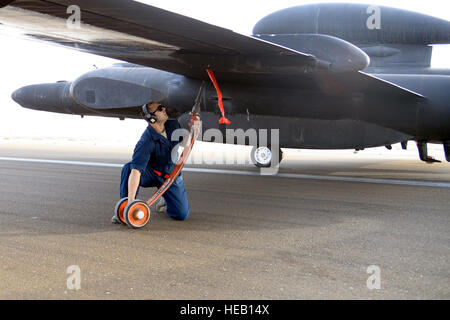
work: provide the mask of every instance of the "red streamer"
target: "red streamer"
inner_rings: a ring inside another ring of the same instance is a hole
[[[212,81],[217,92],[218,98],[218,102],[220,110],[222,114],[222,116],[219,121],[219,124],[227,124],[227,125],[231,124],[231,120],[230,122],[225,116],[225,113],[223,103],[223,99],[222,94],[220,90],[217,82],[214,75],[212,70],[208,69],[206,69],[207,72],[211,80]]]

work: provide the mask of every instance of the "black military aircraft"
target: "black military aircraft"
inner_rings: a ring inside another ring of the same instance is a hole
[[[250,37],[148,5],[128,0],[11,0],[0,2],[0,28],[16,28],[24,36],[123,61],[108,68],[91,71],[70,82],[31,85],[18,89],[11,97],[24,108],[70,114],[125,118],[139,118],[140,106],[149,101],[161,102],[176,110],[183,126],[202,81],[211,79],[207,69],[212,71],[219,84],[226,116],[232,124],[218,124],[218,105],[220,94],[210,82],[203,95],[202,117],[204,129],[279,129],[279,146],[289,148],[326,149],[360,149],[390,145],[400,142],[405,149],[409,140],[416,141],[421,161],[438,162],[427,154],[427,143],[443,143],[447,161],[450,161],[450,70],[430,69],[432,44],[450,44],[450,21],[400,9],[360,4],[318,4],[293,7],[270,14],[257,23]],[[255,158],[257,166],[267,164]],[[242,140],[234,143],[250,143]]]

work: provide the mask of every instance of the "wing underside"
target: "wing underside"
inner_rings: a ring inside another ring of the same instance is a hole
[[[17,0],[0,9],[0,33],[14,30],[14,34],[71,48],[81,51],[158,69],[198,79],[207,79],[206,68],[211,68],[220,82],[232,82],[263,86],[276,86],[307,90],[321,90],[326,93],[334,94],[338,91],[350,92],[357,90],[376,91],[390,94],[417,98],[422,96],[413,92],[359,72],[336,74],[328,70],[324,62],[311,55],[248,36],[148,5],[129,0]],[[79,27],[70,20],[74,11],[67,11],[72,4],[77,6],[81,20]]]
[[[134,1],[125,0],[33,1],[18,0],[0,10],[0,22],[7,27],[13,27],[24,36],[73,48],[78,50],[155,68],[196,78],[205,78],[204,71],[209,65],[220,73],[250,73],[254,74],[275,73],[283,71],[297,72],[316,65],[316,59],[312,56],[237,33],[180,15]],[[79,28],[67,20],[71,15],[67,13],[67,8],[75,3],[80,10],[81,23]]]

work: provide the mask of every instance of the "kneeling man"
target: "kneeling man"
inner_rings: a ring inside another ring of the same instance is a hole
[[[133,201],[137,196],[139,191],[139,187],[160,187],[163,183],[166,177],[172,170],[175,165],[172,159],[172,151],[180,141],[171,141],[172,133],[181,126],[176,119],[169,119],[166,107],[159,103],[152,102],[143,106],[142,116],[149,124],[135,147],[132,160],[122,168],[120,188],[120,199],[127,197],[129,202]],[[166,211],[169,216],[176,220],[186,220],[190,212],[190,207],[181,172],[168,190],[164,193],[163,197],[166,203]],[[120,223],[113,215],[112,223]]]

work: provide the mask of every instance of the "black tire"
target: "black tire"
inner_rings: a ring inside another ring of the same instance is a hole
[[[126,223],[123,217],[123,212],[126,206],[127,205],[123,206],[122,206],[126,201],[127,203],[128,199],[127,197],[120,199],[117,203],[115,207],[114,212],[116,220],[123,224],[124,225],[126,225]],[[122,211],[122,215],[121,212],[120,211]],[[121,209],[121,205],[122,207]],[[122,219],[121,217],[122,216]]]
[[[255,154],[258,147],[253,147],[250,154],[251,160],[253,164],[257,167],[262,168],[267,167],[271,167],[272,165],[272,160],[269,161],[271,162],[265,163],[261,163],[256,160]],[[278,159],[278,163],[280,163],[282,161],[283,155],[281,148],[278,148],[279,157]],[[270,153],[272,151],[269,146]]]

